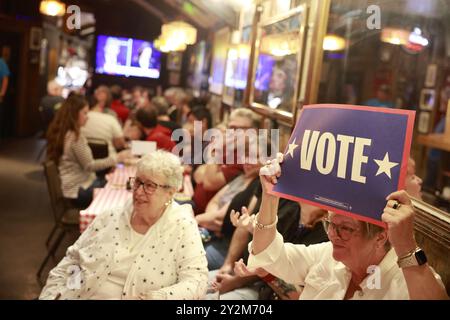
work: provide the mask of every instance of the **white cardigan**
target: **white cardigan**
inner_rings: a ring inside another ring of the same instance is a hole
[[[205,253],[195,220],[192,215],[192,208],[188,205],[181,205],[171,203],[161,217],[148,231],[143,238],[144,242],[130,270],[122,292],[122,299],[141,299],[151,296],[152,292],[157,291],[155,296],[167,296],[167,299],[204,299],[207,287],[207,277],[208,271]],[[68,248],[65,258],[50,272],[46,285],[40,295],[40,299],[89,299],[106,280],[115,260],[116,249],[120,242],[131,236],[130,218],[133,208],[131,199],[124,207],[110,210],[98,216],[80,237],[75,244]]]

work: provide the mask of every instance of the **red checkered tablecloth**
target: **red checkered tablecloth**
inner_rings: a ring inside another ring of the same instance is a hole
[[[108,182],[105,187],[106,188],[110,187],[117,188],[121,188],[125,189],[129,177],[134,177],[136,173],[136,167],[134,166],[119,166],[114,170],[115,171],[105,178],[109,181]]]
[[[80,211],[80,232],[82,233],[95,218],[99,214],[109,209],[115,208],[124,205],[127,200],[131,197],[131,192],[125,189],[102,188],[97,191],[94,199],[91,204],[87,209]]]
[[[134,177],[136,173],[136,167],[132,166],[117,166],[114,172],[107,176],[108,181],[104,188],[94,190],[94,199],[88,208],[80,211],[80,232],[83,232],[95,218],[99,214],[107,210],[124,205],[127,200],[131,197],[131,192],[126,190],[126,183],[129,177]]]

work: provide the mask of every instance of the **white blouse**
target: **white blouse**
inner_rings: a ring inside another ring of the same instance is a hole
[[[170,204],[161,217],[147,232],[133,250],[132,246],[133,242],[132,238],[134,231],[129,223],[133,207],[131,198],[124,207],[108,211],[98,216],[72,247],[68,249],[65,258],[50,273],[46,285],[40,295],[40,299],[92,299],[96,298],[109,299],[149,299],[153,298],[182,299],[204,299],[207,287],[207,261],[197,225],[193,217],[191,205]],[[116,289],[110,294],[104,293],[112,286]],[[121,293],[117,296],[119,286],[123,287]]]
[[[281,234],[277,233],[273,242],[264,250],[256,255],[251,254],[252,242],[249,246],[250,257],[247,263],[250,268],[262,267],[269,272],[287,282],[294,284],[299,284],[304,287],[299,299],[329,299],[340,300],[344,299],[351,277],[351,272],[344,264],[333,259],[331,242],[327,242],[308,246],[284,243]],[[409,299],[409,295],[406,282],[403,273],[397,264],[397,257],[392,248],[385,256],[378,266],[379,283],[372,273],[360,283],[361,291],[357,291],[351,299],[358,300],[380,299],[397,300],[404,300]],[[440,277],[435,273],[436,278],[440,281]]]
[[[131,230],[130,239],[124,243],[119,243],[118,253],[111,269],[110,274],[102,285],[98,289],[90,299],[101,300],[114,300],[121,299],[122,292],[125,284],[128,273],[132,266],[134,260],[135,260],[138,253],[138,245],[143,243],[144,235],[138,233],[132,229]]]

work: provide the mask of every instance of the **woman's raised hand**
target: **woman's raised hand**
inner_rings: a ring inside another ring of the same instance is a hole
[[[414,210],[409,196],[406,191],[402,190],[391,193],[387,198],[387,203],[382,215],[382,219],[388,226],[388,235],[390,243],[397,253],[400,256],[414,249],[417,245],[414,238]]]
[[[281,174],[281,169],[280,165],[283,161],[284,157],[282,153],[277,153],[277,155],[275,159],[267,161],[266,165],[261,168],[259,173],[261,182],[263,189],[264,192],[267,192],[273,185],[277,183],[277,178],[279,178]]]

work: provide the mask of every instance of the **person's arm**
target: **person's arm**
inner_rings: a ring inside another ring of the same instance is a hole
[[[235,263],[234,270],[238,276],[243,277],[248,277],[256,275],[270,286],[279,297],[284,300],[298,300],[300,293],[295,286],[286,282],[281,279],[274,276],[262,268],[258,268],[253,270],[249,270],[241,258],[240,260]]]
[[[124,136],[120,136],[120,137],[113,138],[113,144],[116,150],[121,150],[126,149],[126,142]]]
[[[220,269],[219,273],[231,273],[234,267],[234,263],[242,256],[248,244],[249,238],[249,234],[246,229],[242,228],[237,228],[234,232],[230,243],[226,258],[221,269]]]
[[[270,164],[267,165],[260,170],[260,176],[262,187],[262,198],[260,210],[256,217],[256,223],[264,225],[270,225],[274,224],[277,218],[277,214],[279,199],[280,198],[269,194],[268,191],[277,181],[277,177],[281,176],[281,169],[279,165],[282,161],[283,155],[279,153],[276,159],[272,160]],[[264,229],[256,228],[254,230],[254,235],[252,245],[252,254],[256,255],[268,247],[274,240],[277,232],[276,225],[273,227]]]
[[[76,158],[81,167],[88,172],[92,172],[112,167],[116,164],[116,157],[110,156],[108,158],[100,159],[93,159],[92,152],[89,147],[87,143],[86,139],[80,136],[77,141],[72,141],[71,147]]]
[[[116,150],[122,150],[126,148],[126,144],[123,130],[122,129],[118,120],[114,118],[111,122],[111,126],[112,134],[113,137],[112,142]]]
[[[403,190],[389,194],[387,198],[388,202],[385,208],[381,219],[388,224],[388,234],[389,240],[398,257],[402,257],[413,251],[417,246],[414,236],[414,209],[408,194]],[[448,296],[442,283],[437,278],[429,265],[426,263],[420,266],[412,266],[401,268],[407,284],[409,295],[411,300],[422,299],[448,299]],[[399,203],[401,206],[394,209],[395,202]]]
[[[219,210],[219,202],[221,198],[227,191],[229,187],[230,186],[226,185],[220,189],[213,197],[208,203],[205,209],[205,213],[212,212]]]
[[[80,258],[79,251],[87,245],[99,237],[99,230],[103,230],[106,222],[104,217],[110,217],[110,215],[105,213],[97,216],[94,220],[81,235],[75,243],[67,249],[66,255],[57,266],[50,271],[46,284],[42,290],[39,299],[46,300],[54,300],[72,288],[76,288],[81,286],[80,280],[82,280],[80,272],[81,271],[80,264]]]
[[[206,228],[211,231],[217,232],[220,231],[221,227],[223,223],[223,218],[227,211],[228,205],[219,208],[219,201],[223,194],[227,191],[229,186],[225,186],[217,193],[214,196],[208,203],[204,213],[196,215],[195,218],[198,224],[199,225]]]
[[[2,84],[0,92],[0,99],[1,99],[0,101],[4,99],[3,98],[6,94],[6,93],[8,86],[9,82],[9,78],[8,76],[4,76],[2,82]]]
[[[226,273],[216,274],[216,278],[212,285],[213,289],[218,290],[220,294],[222,294],[241,288],[257,281],[260,279],[256,276],[241,277],[237,275],[234,275]]]
[[[266,282],[279,297],[283,300],[298,300],[300,295],[300,292],[296,290],[298,289],[292,284],[286,283],[286,282],[279,278],[274,277],[273,280],[268,281]]]
[[[229,204],[225,205],[221,208],[217,210],[213,211],[211,211],[195,216],[195,218],[199,226],[201,226],[215,233],[219,236],[220,236],[220,232],[223,224],[224,217],[228,209]]]
[[[204,174],[203,179],[203,185],[205,190],[209,191],[213,191],[218,190],[224,186],[227,182],[224,174],[221,169],[221,165],[213,164],[209,164],[207,165],[206,165]]]

